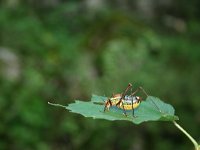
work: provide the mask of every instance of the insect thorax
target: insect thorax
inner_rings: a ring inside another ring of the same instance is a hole
[[[132,105],[130,104],[134,103],[138,103],[139,101],[139,97],[137,96],[126,95],[123,101],[124,103]]]
[[[121,97],[122,96],[117,96],[119,97],[114,97],[110,98],[110,99],[112,103],[112,105],[115,105],[120,101]]]

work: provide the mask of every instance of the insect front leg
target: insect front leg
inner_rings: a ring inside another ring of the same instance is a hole
[[[112,105],[112,103],[110,99],[108,99],[105,104],[104,109],[104,113],[106,110],[110,110],[109,109]]]

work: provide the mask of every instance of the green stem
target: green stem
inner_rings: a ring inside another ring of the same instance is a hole
[[[200,145],[198,145],[198,144],[194,138],[186,131],[175,121],[173,121],[174,125],[186,135],[191,141],[194,145],[195,149],[196,150],[200,150]]]
[[[49,105],[53,105],[53,106],[66,108],[67,107],[62,105],[49,102],[48,103]]]

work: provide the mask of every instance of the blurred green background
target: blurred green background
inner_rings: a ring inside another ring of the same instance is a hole
[[[156,150],[167,150],[171,149],[192,150],[193,146],[189,140],[169,122],[149,122],[136,126],[129,122],[117,121],[111,122],[103,120],[94,120],[70,113],[62,108],[52,107],[46,103],[49,101],[66,105],[77,99],[88,101],[93,94],[110,96],[113,92],[121,92],[130,81],[135,87],[142,86],[151,95],[156,96],[173,105],[180,119],[179,123],[200,142],[200,39],[200,0],[178,0],[174,1],[168,0],[137,0],[133,1],[115,0],[108,1],[104,0],[14,0],[0,0],[0,150],[41,150],[94,149],[117,150],[124,149],[145,150],[149,149]]]

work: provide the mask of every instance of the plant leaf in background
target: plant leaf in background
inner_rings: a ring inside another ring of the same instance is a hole
[[[104,112],[104,101],[108,98],[101,96],[93,95],[91,99],[92,100],[88,102],[76,100],[75,103],[72,103],[67,106],[63,106],[63,105],[49,103],[49,104],[63,107],[67,109],[71,112],[80,114],[86,117],[91,117],[95,119],[104,119],[113,121],[116,120],[125,120],[130,121],[136,124],[139,124],[146,121],[173,121],[178,120],[178,117],[174,115],[175,112],[173,107],[170,105],[165,103],[158,98],[152,96],[148,96],[146,100],[141,102],[140,106],[136,109],[135,108],[135,113],[134,113],[136,117],[133,117],[132,113],[132,109],[131,111],[126,111],[127,115],[126,117],[123,113],[123,110],[114,106],[111,107],[109,111]]]

